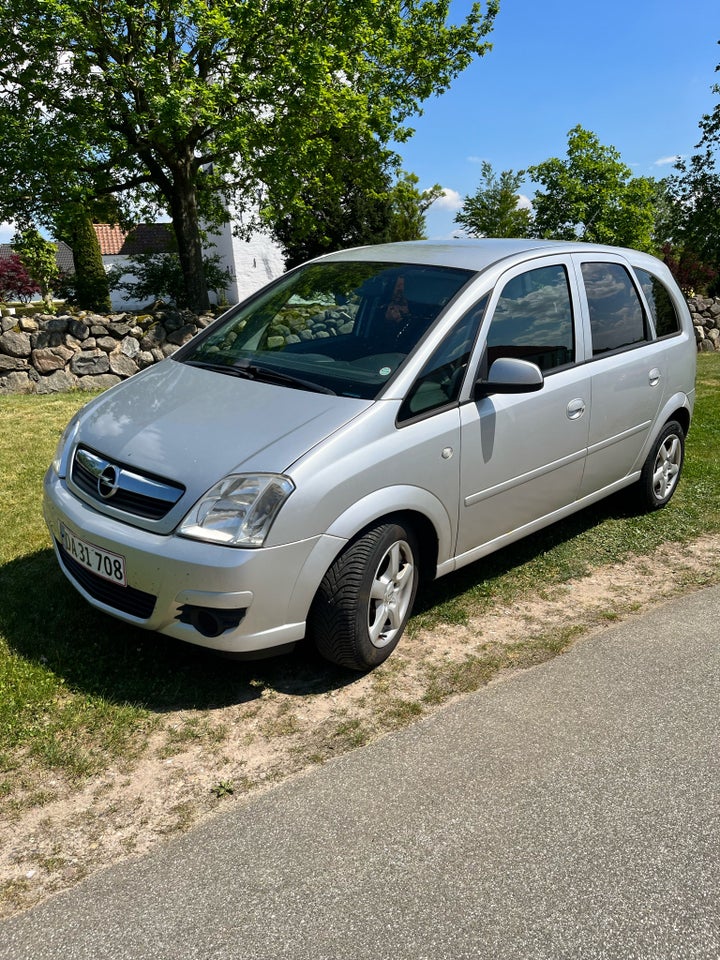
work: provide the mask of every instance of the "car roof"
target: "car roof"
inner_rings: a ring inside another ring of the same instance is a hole
[[[460,238],[443,241],[415,241],[363,246],[328,254],[319,259],[324,260],[341,260],[410,263],[456,267],[480,272],[504,260],[530,258],[540,255],[578,253],[615,253],[633,259],[640,257],[650,259],[637,251],[616,247],[570,241],[515,239],[480,239]]]

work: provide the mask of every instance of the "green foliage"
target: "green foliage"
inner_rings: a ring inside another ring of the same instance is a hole
[[[455,222],[461,225],[465,233],[472,237],[525,238],[530,233],[531,215],[529,210],[519,206],[519,189],[523,176],[523,172],[514,173],[511,169],[496,175],[490,163],[484,160],[481,167],[481,182],[475,194],[464,199],[462,208],[455,218]]]
[[[427,191],[419,191],[417,175],[401,172],[394,185],[390,177],[395,160],[373,140],[364,142],[342,130],[336,137],[332,154],[325,160],[322,175],[296,195],[294,203],[284,206],[289,212],[283,216],[277,212],[283,205],[272,206],[272,198],[277,198],[277,191],[271,187],[264,216],[275,239],[283,247],[287,267],[291,268],[309,259],[335,250],[368,244],[425,239],[425,211],[443,191],[437,184]]]
[[[59,277],[55,245],[41,236],[37,229],[33,225],[25,224],[17,230],[12,240],[12,246],[24,265],[29,275],[38,285],[42,296],[49,310],[53,310],[53,289],[58,285]]]
[[[534,198],[533,234],[538,237],[566,240],[583,240],[649,250],[653,249],[653,236],[655,184],[650,178],[633,178],[630,169],[621,160],[619,152],[613,147],[603,146],[595,134],[578,125],[569,132],[566,159],[552,158],[528,169],[527,173],[540,187]]]
[[[168,0],[160,5],[137,0],[6,0],[0,9],[0,80],[4,86],[0,115],[5,148],[0,153],[0,216],[8,220],[29,207],[47,219],[58,205],[112,194],[125,196],[147,220],[161,207],[170,214],[175,232],[188,303],[199,309],[207,301],[199,223],[213,224],[224,218],[224,201],[233,201],[241,212],[255,209],[260,183],[278,185],[278,195],[291,205],[306,186],[311,193],[326,167],[317,161],[338,129],[348,128],[366,142],[374,138],[381,147],[409,136],[405,123],[428,97],[443,92],[474,57],[484,55],[499,3],[474,3],[460,23],[448,23],[449,0],[353,0],[307,0],[303,4],[266,0]]]
[[[210,789],[211,791],[216,798],[220,799],[226,796],[232,796],[234,793],[234,788],[231,781],[220,781]]]
[[[15,253],[8,257],[0,259],[0,301],[5,302],[17,301],[28,302],[40,289],[39,284],[30,277],[20,257]]]
[[[437,184],[422,192],[418,188],[419,178],[413,173],[402,172],[390,191],[391,217],[389,231],[391,241],[412,241],[425,239],[425,214],[428,209],[443,193],[442,187]]]
[[[688,159],[679,161],[676,166],[677,173],[667,181],[673,207],[673,217],[669,239],[672,243],[674,262],[686,277],[688,273],[688,264],[692,264],[697,289],[705,289],[714,294],[720,290],[720,83],[711,88],[719,98],[712,112],[703,116],[700,121],[701,138],[696,147],[697,152]]]
[[[173,253],[166,254],[145,254],[129,257],[127,268],[114,270],[109,276],[111,286],[125,291],[124,300],[148,301],[156,299],[162,299],[183,308],[191,306],[187,300],[179,257]],[[219,304],[225,302],[225,293],[229,277],[219,265],[219,256],[204,257],[203,263],[208,289],[215,293]],[[131,276],[126,280],[121,279],[127,274]]]
[[[269,185],[263,215],[271,232],[284,251],[286,266],[291,268],[311,258],[340,249],[388,240],[392,213],[389,193],[391,158],[372,137],[365,137],[348,127],[340,127],[319,146],[314,176],[303,181],[277,181]]]
[[[110,311],[111,307],[108,278],[105,269],[98,240],[90,216],[83,205],[75,203],[65,205],[56,218],[56,226],[58,234],[73,251],[75,274],[72,280],[72,299],[80,308],[101,313]]]

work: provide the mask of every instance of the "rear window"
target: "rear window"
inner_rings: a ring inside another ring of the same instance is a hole
[[[628,271],[621,264],[600,262],[584,262],[582,267],[590,318],[593,357],[628,348],[647,340],[647,330],[642,303]]]
[[[671,296],[664,284],[656,276],[645,270],[636,268],[635,271],[649,307],[658,338],[668,336],[679,333],[681,329],[680,320]]]

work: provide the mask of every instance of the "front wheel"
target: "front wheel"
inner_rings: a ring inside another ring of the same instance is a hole
[[[320,654],[335,664],[359,670],[371,669],[387,659],[399,642],[412,609],[419,581],[418,548],[414,532],[397,523],[387,523],[374,528],[351,543],[336,560],[326,574],[318,590],[309,618],[309,629]]]
[[[685,433],[682,426],[677,421],[669,421],[658,436],[645,462],[636,490],[639,506],[648,511],[654,511],[666,505],[672,497],[679,481],[684,459]]]

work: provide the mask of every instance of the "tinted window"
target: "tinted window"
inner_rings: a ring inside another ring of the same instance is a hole
[[[495,309],[487,340],[488,365],[501,356],[524,359],[535,363],[545,372],[572,362],[575,358],[572,307],[566,271],[562,265],[534,269],[511,279],[505,286]]]
[[[593,356],[629,347],[646,339],[646,325],[641,301],[627,270],[621,264],[588,262],[581,265],[585,285],[590,316]]]
[[[487,304],[487,295],[459,322],[442,342],[425,365],[403,404],[398,419],[405,420],[457,401],[475,339]]]
[[[658,337],[668,336],[680,331],[680,321],[670,294],[662,282],[656,277],[647,271],[636,268],[635,271],[644,293],[655,325],[656,332]]]

